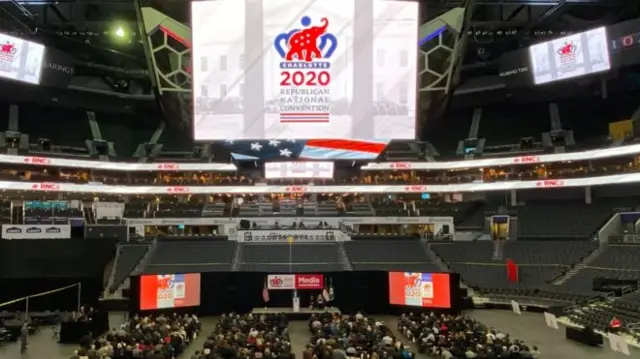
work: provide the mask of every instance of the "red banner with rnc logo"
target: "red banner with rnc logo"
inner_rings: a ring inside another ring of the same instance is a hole
[[[320,290],[324,288],[324,276],[321,274],[276,274],[267,276],[267,286],[268,290]]]

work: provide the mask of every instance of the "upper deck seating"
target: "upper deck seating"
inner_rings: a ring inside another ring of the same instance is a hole
[[[155,218],[187,218],[202,217],[202,212],[203,204],[199,203],[192,203],[170,202],[162,202],[158,204],[158,208],[155,214]]]
[[[133,199],[125,204],[124,212],[123,214],[124,218],[143,218],[147,215],[147,211],[150,207],[149,201],[139,200]]]

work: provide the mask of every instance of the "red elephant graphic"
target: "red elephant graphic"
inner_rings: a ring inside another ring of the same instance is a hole
[[[572,44],[574,43],[567,43],[558,49],[558,53],[561,55],[571,55],[575,49],[575,46]]]
[[[323,24],[322,26],[315,26],[303,29],[291,35],[288,41],[289,49],[286,55],[286,61],[294,61],[294,56],[300,61],[312,62],[314,58],[318,59],[322,58],[322,54],[318,46],[318,38],[326,32],[329,22],[327,18],[322,18],[321,20]]]
[[[4,53],[5,54],[15,54],[16,50],[16,49],[15,45],[9,42],[5,42],[7,43],[0,45],[0,52]]]
[[[166,290],[171,288],[172,277],[170,276],[159,276],[158,279],[158,290]]]
[[[405,287],[409,287],[413,288],[418,286],[421,280],[421,273],[408,273],[410,274],[405,274],[405,282],[404,280]]]

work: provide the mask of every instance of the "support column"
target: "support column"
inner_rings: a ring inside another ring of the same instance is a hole
[[[244,132],[248,137],[257,139],[264,138],[265,127],[264,110],[265,105],[263,56],[264,40],[263,25],[264,21],[262,0],[245,0],[245,16],[244,61],[245,70],[244,77],[244,94],[243,98],[244,124]]]
[[[372,122],[374,117],[373,108],[374,78],[373,80],[374,69],[373,65],[374,53],[373,37],[374,31],[374,22],[373,3],[369,0],[355,0],[354,7],[355,17],[354,22],[353,59],[352,99],[351,122],[351,135],[364,139],[374,138],[374,134]]]
[[[589,185],[588,187],[585,187],[585,203],[587,204],[591,204],[592,202],[592,189]]]
[[[517,191],[513,189],[511,190],[510,191],[510,206],[514,207],[517,206]]]
[[[15,104],[11,104],[9,108],[9,116],[8,127],[8,131],[12,131],[17,132],[19,131],[19,106]]]
[[[558,105],[555,103],[550,103],[549,105],[550,123],[551,131],[558,131],[562,130],[562,126],[559,111]]]
[[[477,139],[478,137],[479,129],[482,113],[482,109],[480,108],[475,108],[472,117],[472,123],[469,132],[468,138],[471,139]]]
[[[87,117],[89,124],[92,136],[94,140],[103,140],[99,126],[96,119],[95,113],[92,111],[87,111]]]

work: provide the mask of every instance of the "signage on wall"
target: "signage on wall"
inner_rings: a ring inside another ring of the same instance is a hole
[[[10,240],[21,239],[71,239],[71,229],[70,225],[14,225],[8,224],[10,225],[2,225],[2,239]]]

